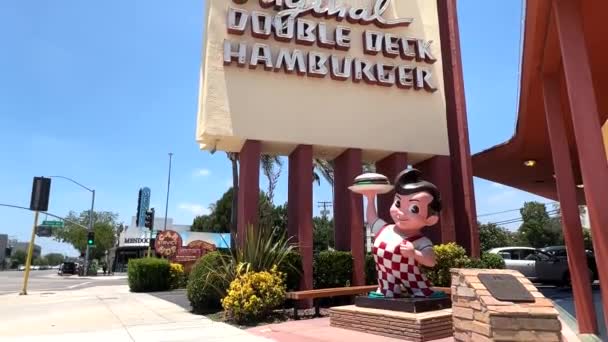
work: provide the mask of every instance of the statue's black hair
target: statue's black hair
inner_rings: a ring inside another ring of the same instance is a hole
[[[428,192],[434,199],[428,204],[429,211],[428,216],[438,215],[442,208],[441,197],[439,190],[435,185],[427,181],[421,179],[422,173],[416,169],[408,169],[401,172],[396,178],[394,183],[395,193],[402,195],[409,195],[421,192]]]

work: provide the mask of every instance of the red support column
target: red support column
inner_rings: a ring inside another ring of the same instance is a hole
[[[479,256],[480,252],[479,238],[473,181],[472,165],[469,142],[465,96],[457,13],[456,0],[437,0],[443,64],[445,92],[447,115],[448,135],[451,157],[451,170],[454,198],[453,205],[456,234],[459,238],[459,243],[473,256]]]
[[[550,141],[562,218],[562,224],[568,257],[568,261],[572,284],[575,308],[579,330],[583,334],[597,334],[598,330],[595,311],[591,289],[590,277],[583,240],[583,229],[580,221],[576,190],[576,185],[572,168],[572,162],[570,154],[568,137],[566,131],[563,112],[561,108],[560,99],[559,84],[555,76],[544,76],[544,92],[545,112]]]
[[[608,191],[608,163],[602,137],[598,109],[589,62],[583,29],[583,21],[580,9],[580,1],[572,0],[557,0],[552,3],[560,44],[563,67],[570,106],[571,118],[573,125],[583,181],[585,188],[585,195],[590,217],[594,248],[600,280],[603,303],[604,312],[608,313],[608,278],[608,235],[604,232],[608,224],[608,203],[605,198]],[[608,314],[604,316],[606,326],[608,324]]]
[[[436,185],[441,193],[442,209],[439,222],[434,226],[425,228],[424,234],[432,240],[434,244],[438,244],[450,242],[457,242],[464,245],[464,243],[457,238],[454,219],[454,204],[453,187],[450,170],[451,164],[451,160],[449,156],[436,156],[413,166],[423,172],[423,178]]]
[[[312,146],[308,145],[300,145],[289,155],[288,198],[288,233],[293,242],[297,243],[302,260],[302,270],[303,272],[300,285],[300,290],[311,290],[313,287],[313,223],[312,219],[313,213],[313,177],[312,173],[313,165],[313,155]],[[304,304],[308,307],[312,306],[312,301],[310,300]]]
[[[390,182],[393,182],[396,177],[399,173],[407,168],[407,153],[394,153],[376,163],[376,172],[384,175],[388,178]],[[393,223],[389,211],[394,199],[394,191],[391,191],[390,193],[378,196],[377,204],[378,212],[378,216],[386,222],[389,223]]]
[[[248,139],[243,146],[239,154],[239,162],[240,166],[239,179],[238,200],[237,239],[239,246],[243,245],[246,232],[249,225],[257,226],[258,220],[258,208],[260,192],[259,183],[259,176],[261,149],[261,142]]]
[[[347,188],[352,185],[356,176],[362,174],[362,151],[359,149],[349,149],[344,152],[335,160],[334,202],[335,245],[337,250],[346,251],[351,251],[353,256],[353,272],[352,285],[357,286],[365,284],[365,277],[364,264],[365,266],[364,253],[365,233],[363,225],[363,200],[361,195],[352,192]]]

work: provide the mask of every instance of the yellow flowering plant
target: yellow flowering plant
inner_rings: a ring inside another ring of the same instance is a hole
[[[228,318],[240,324],[250,322],[255,322],[266,316],[274,309],[280,306],[284,300],[285,294],[284,275],[277,270],[277,266],[273,266],[270,271],[252,272],[243,272],[239,274],[235,280],[231,282],[226,297],[223,298],[222,305]]]

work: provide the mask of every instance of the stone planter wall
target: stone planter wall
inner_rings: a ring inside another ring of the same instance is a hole
[[[561,324],[558,318],[558,313],[551,301],[543,296],[532,283],[517,271],[505,270],[452,269],[452,286],[451,290],[453,310],[454,340],[463,342],[474,341],[536,341],[540,342],[561,341]],[[500,301],[494,298],[477,277],[479,273],[511,274],[517,278],[535,298],[535,303],[517,303]]]

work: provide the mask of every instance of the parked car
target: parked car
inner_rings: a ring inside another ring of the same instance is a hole
[[[73,275],[78,274],[78,271],[76,263],[72,262],[64,262],[60,267],[58,273],[60,275],[70,274]]]
[[[541,249],[541,250],[550,254],[558,258],[567,260],[567,250],[565,246],[552,246],[546,247]],[[587,258],[587,264],[590,270],[593,274],[592,279],[597,280],[599,279],[599,275],[597,270],[597,266],[595,258],[593,251],[589,250],[585,250]]]
[[[24,265],[20,265],[18,268],[19,271],[24,271],[25,270],[25,266]]]
[[[499,255],[504,259],[507,269],[517,270],[533,282],[550,283],[562,285],[566,285],[570,283],[570,278],[567,260],[558,258],[548,253],[535,248],[527,247],[503,247],[489,250],[488,252]]]

